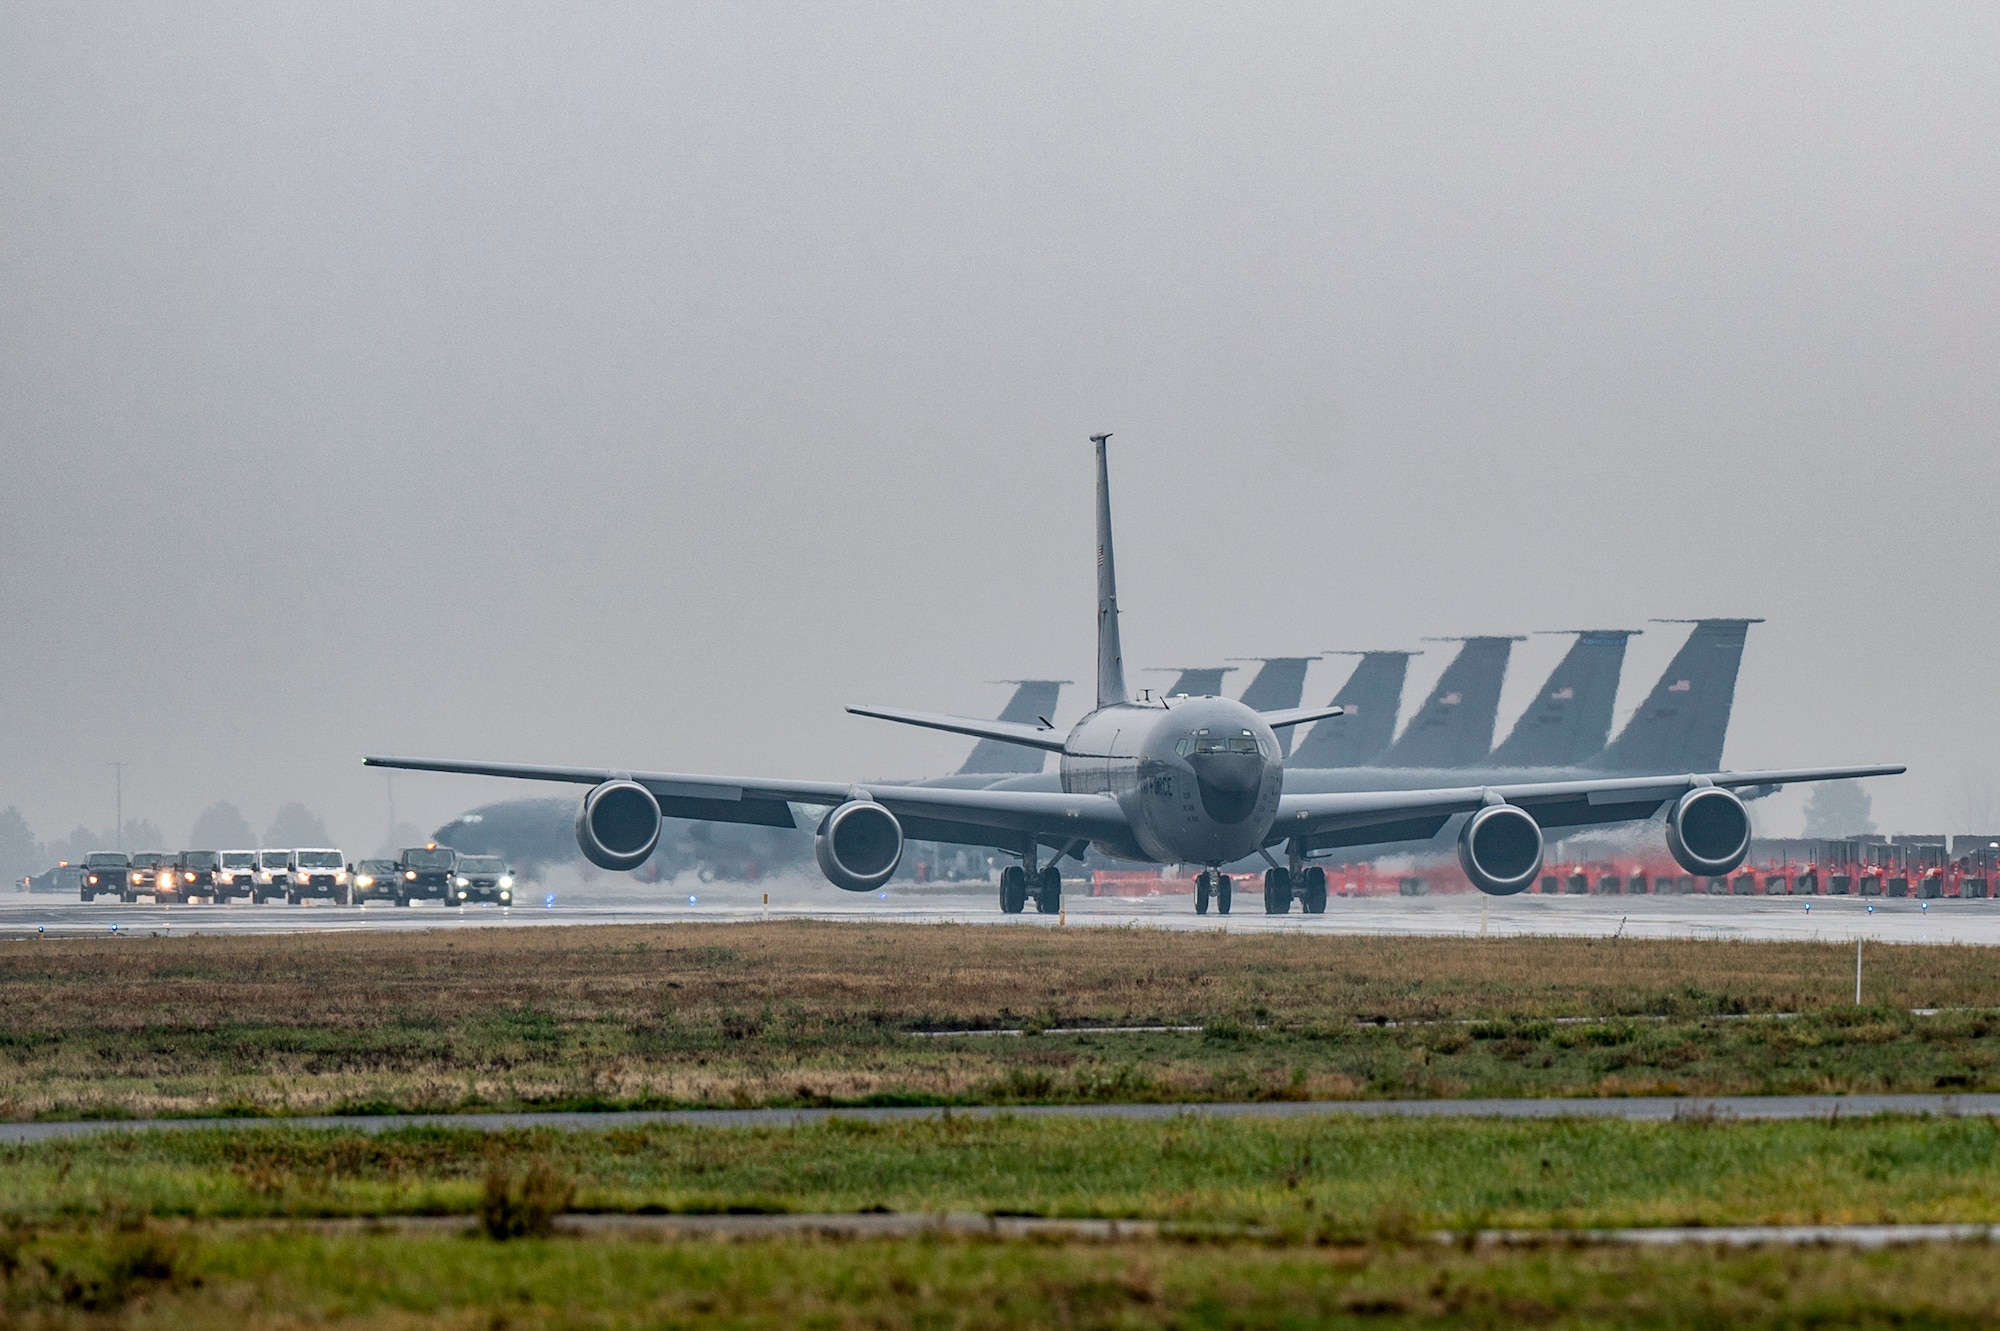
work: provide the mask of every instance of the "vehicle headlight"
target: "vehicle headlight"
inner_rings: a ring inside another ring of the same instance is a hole
[[[509,888],[513,885],[513,877],[510,875],[502,875],[499,880],[499,886],[504,889]]]
[[[456,885],[461,888],[469,887],[469,879],[463,876],[456,876],[454,880]]]
[[[335,877],[336,884],[344,884],[348,879],[348,874],[343,870],[336,872]]]
[[[185,873],[184,876],[185,881],[192,884],[196,879],[196,874],[190,871]]]
[[[255,878],[257,882],[264,883],[269,883],[271,880],[270,872],[261,870],[256,873]]]
[[[458,898],[462,900],[466,898],[468,894],[465,890],[461,889],[457,894]]]
[[[418,877],[415,871],[411,870],[412,871],[405,871],[404,876],[406,880],[413,881]]]
[[[354,882],[356,887],[368,887],[373,885],[375,881],[372,875],[362,874],[356,876]]]
[[[97,875],[88,875],[88,882],[93,885],[97,884],[99,882]]]
[[[133,884],[140,882],[142,876],[140,872],[134,871],[128,873],[128,883]]]

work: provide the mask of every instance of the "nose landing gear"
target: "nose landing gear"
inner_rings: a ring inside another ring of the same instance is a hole
[[[1233,882],[1229,876],[1212,871],[1204,871],[1196,877],[1195,904],[1197,914],[1206,915],[1213,900],[1217,913],[1224,915],[1230,914]]]

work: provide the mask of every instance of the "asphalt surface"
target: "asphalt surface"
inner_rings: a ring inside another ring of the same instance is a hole
[[[446,1127],[484,1131],[535,1129],[589,1131],[656,1123],[723,1128],[782,1128],[814,1125],[833,1120],[879,1122],[996,1117],[1161,1120],[1187,1116],[1251,1119],[1334,1117],[1401,1117],[1515,1119],[1615,1119],[1627,1121],[1825,1119],[1900,1114],[1951,1116],[2000,1116],[2000,1094],[1890,1094],[1841,1096],[1661,1097],[1347,1101],[868,1108],[468,1114],[74,1121],[0,1124],[0,1143],[15,1144],[121,1132],[286,1126],[379,1132],[408,1127]]]
[[[504,910],[499,907],[271,905],[130,905],[21,894],[0,894],[0,938],[63,936],[167,936],[604,924],[686,924],[781,919],[917,924],[948,922],[1046,927],[1126,927],[1347,935],[1466,936],[1601,936],[1898,942],[2000,946],[2000,900],[1676,896],[1654,897],[1540,896],[1493,898],[1471,893],[1416,897],[1334,898],[1323,915],[1264,916],[1256,893],[1240,896],[1234,914],[1197,916],[1189,896],[1069,898],[1060,917],[1002,914],[992,889],[891,888],[882,894],[849,895],[818,882],[793,879],[752,887],[736,885],[563,884],[537,891],[531,903]]]

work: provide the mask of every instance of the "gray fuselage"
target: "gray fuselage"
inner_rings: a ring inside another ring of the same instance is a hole
[[[1084,717],[1068,734],[1057,773],[1021,777],[1002,784],[1015,789],[1059,789],[1069,793],[1108,794],[1119,802],[1132,828],[1133,845],[1098,844],[1099,851],[1116,858],[1217,866],[1255,853],[1267,840],[1284,786],[1285,772],[1275,734],[1256,711],[1227,698],[1200,698],[1164,704],[1113,704]]]

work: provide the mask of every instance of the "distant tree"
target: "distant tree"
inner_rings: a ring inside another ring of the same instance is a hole
[[[332,840],[323,821],[299,802],[290,802],[281,808],[266,831],[261,845],[271,848],[321,847],[331,846]]]
[[[204,811],[197,819],[189,836],[190,848],[209,849],[213,850],[254,848],[257,844],[253,830],[238,808],[231,802],[219,801]]]
[[[1866,835],[1876,830],[1871,818],[1872,799],[1857,780],[1816,783],[1805,804],[1806,837],[1837,839]]]
[[[16,807],[10,806],[0,811],[0,884],[11,884],[46,867],[40,863],[44,849],[36,841],[24,818]]]
[[[79,863],[91,851],[112,849],[114,840],[110,833],[99,833],[79,824],[67,837],[50,842],[43,849],[43,857],[51,864],[60,862]]]
[[[128,853],[147,851],[163,851],[167,849],[167,840],[159,826],[149,820],[133,818],[126,820],[123,841],[123,850]]]
[[[403,849],[424,845],[429,839],[417,826],[404,822],[399,822],[390,829],[383,844],[375,853],[375,858],[395,858]]]

